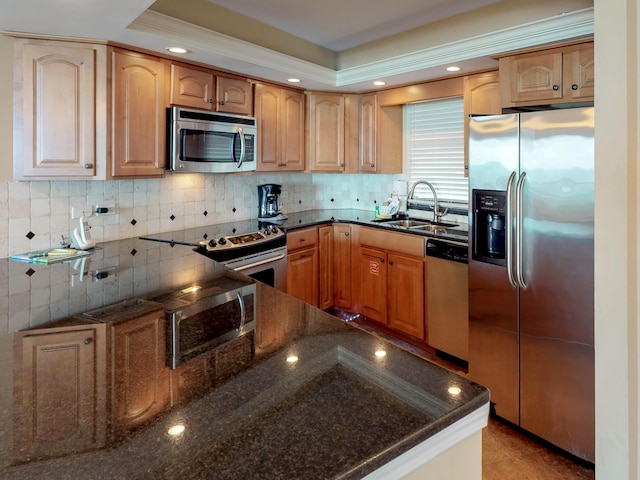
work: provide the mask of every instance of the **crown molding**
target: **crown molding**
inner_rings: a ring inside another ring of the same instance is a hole
[[[594,20],[593,7],[497,31],[430,48],[420,50],[337,71],[303,60],[150,10],[146,11],[129,25],[128,31],[155,37],[191,50],[202,59],[212,58],[226,60],[235,65],[242,64],[313,80],[318,84],[333,88],[343,88],[377,79],[383,74],[387,77],[406,74],[454,63],[493,56],[506,52],[594,34]]]
[[[383,71],[385,77],[407,73],[477,58],[492,56],[506,52],[594,34],[594,21],[593,8],[590,8],[533,22],[439,46],[421,50],[354,67],[345,68],[337,72],[336,87],[345,86],[360,82],[378,79]]]

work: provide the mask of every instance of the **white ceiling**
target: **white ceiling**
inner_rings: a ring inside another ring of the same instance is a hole
[[[0,0],[0,31],[113,41],[166,54],[166,46],[181,45],[191,51],[186,59],[207,64],[253,77],[282,82],[293,76],[304,79],[301,87],[311,89],[354,91],[372,90],[372,81],[383,76],[388,85],[413,83],[444,76],[444,65],[456,62],[466,73],[495,67],[497,63],[491,56],[497,53],[533,45],[593,34],[593,11],[580,11],[449,44],[427,49],[417,46],[414,52],[336,71],[170,17],[148,9],[154,0]],[[339,50],[371,41],[499,1],[495,0],[402,0],[394,3],[383,0],[208,0],[333,50]]]
[[[335,51],[339,51],[402,32],[497,2],[502,0],[402,0],[391,3],[387,0],[329,0],[315,1],[293,0],[207,0],[210,2],[255,19],[321,46]]]

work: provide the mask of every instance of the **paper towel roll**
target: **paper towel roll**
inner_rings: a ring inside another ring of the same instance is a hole
[[[408,193],[408,188],[407,181],[403,180],[395,180],[393,184],[393,193],[397,194],[399,196],[406,196]]]

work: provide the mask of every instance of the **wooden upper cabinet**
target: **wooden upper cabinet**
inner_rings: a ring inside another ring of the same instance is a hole
[[[376,94],[361,95],[360,101],[359,142],[359,171],[364,172],[376,172],[377,160],[377,113],[378,107]]]
[[[258,125],[258,160],[257,169],[261,171],[299,171],[304,169],[304,93],[262,84],[256,84],[255,89],[255,114]]]
[[[14,75],[15,79],[14,110],[14,134],[17,140],[14,145],[14,178],[18,180],[53,179],[90,179],[100,175],[104,178],[106,155],[106,118],[104,109],[100,107],[106,100],[106,46],[54,41],[23,39],[14,39]]]
[[[345,124],[345,96],[336,94],[317,94],[313,93],[308,95],[308,166],[311,171],[341,172],[345,170],[345,138],[344,134]]]
[[[464,147],[464,154],[465,176],[468,175],[468,156],[469,116],[474,115],[483,115],[498,114],[502,113],[500,88],[498,71],[467,76],[464,80],[464,136],[465,140]]]
[[[210,110],[214,109],[214,76],[211,72],[176,64],[171,64],[171,71],[170,104],[201,109]]]
[[[521,106],[551,104],[593,100],[594,74],[593,51],[593,42],[564,46],[545,50],[515,54],[499,58],[500,81],[502,93],[502,106],[506,108]]]
[[[253,102],[252,85],[248,80],[232,78],[221,76],[216,76],[216,112],[233,113],[245,115],[251,115],[253,112]]]
[[[112,147],[111,177],[129,177],[160,176],[164,174],[165,162],[166,108],[166,95],[165,84],[169,62],[159,58],[113,48],[111,57],[112,65]]]

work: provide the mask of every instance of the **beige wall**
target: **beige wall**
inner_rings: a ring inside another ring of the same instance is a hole
[[[12,139],[13,133],[12,122],[13,100],[12,89],[13,91],[12,46],[11,38],[0,35],[0,65],[3,65],[0,69],[0,182],[10,181],[13,177],[12,168]]]
[[[596,478],[604,480],[639,479],[638,390],[638,298],[639,294],[638,267],[638,229],[640,225],[638,202],[638,143],[640,106],[638,102],[638,81],[639,21],[637,0],[595,0],[596,129],[596,172],[595,291],[596,409]]]

